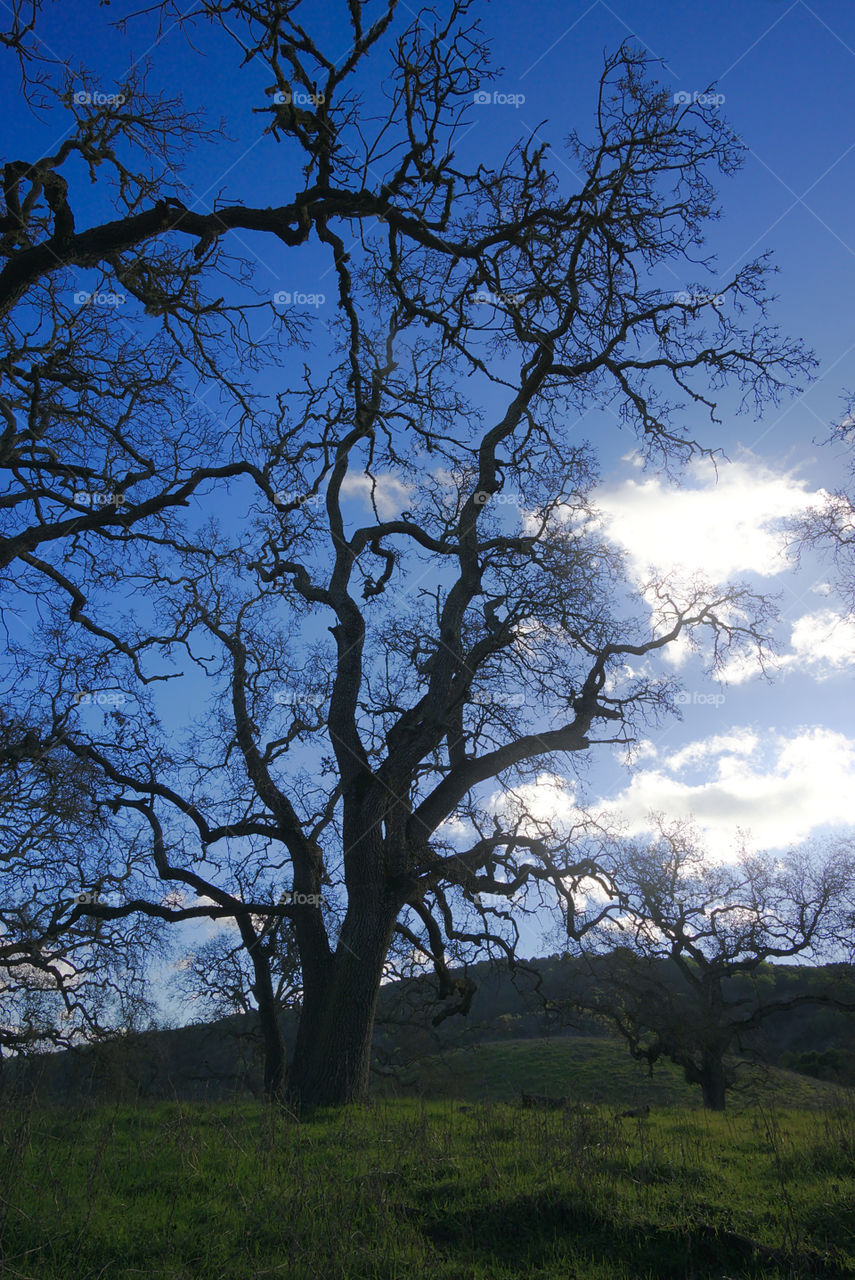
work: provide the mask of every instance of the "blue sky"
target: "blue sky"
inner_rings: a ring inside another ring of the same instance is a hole
[[[780,270],[774,320],[815,350],[820,363],[816,380],[795,402],[768,409],[761,422],[727,413],[720,429],[705,428],[705,440],[722,447],[732,462],[690,467],[679,488],[638,467],[632,436],[621,434],[607,412],[573,425],[597,443],[604,477],[597,500],[612,538],[629,549],[639,576],[650,562],[666,568],[676,546],[688,567],[702,567],[722,581],[738,576],[782,597],[781,662],[772,684],[736,667],[725,685],[710,681],[698,660],[679,651],[671,666],[685,681],[684,719],[671,721],[641,744],[633,775],[610,753],[596,756],[587,777],[588,795],[643,831],[649,809],[696,817],[716,850],[724,853],[742,829],[756,847],[776,848],[844,827],[850,818],[847,797],[855,792],[855,724],[852,716],[855,631],[829,587],[829,566],[810,559],[796,573],[782,552],[781,521],[841,482],[845,471],[841,449],[820,445],[843,412],[843,391],[855,388],[855,336],[850,319],[855,287],[855,7],[847,0],[724,0],[716,5],[678,4],[671,0],[617,0],[613,3],[504,0],[481,7],[484,30],[493,39],[496,102],[474,108],[463,146],[467,159],[496,159],[517,139],[534,131],[554,146],[554,165],[572,187],[574,173],[561,144],[570,127],[589,133],[602,58],[630,36],[664,63],[658,75],[676,93],[718,92],[722,110],[748,148],[743,171],[719,184],[723,215],[708,236],[725,276],[768,249]],[[269,76],[237,73],[237,57],[229,45],[198,38],[204,59],[191,58],[177,28],[158,37],[140,18],[123,34],[104,35],[104,12],[91,0],[48,8],[40,30],[47,47],[86,64],[92,83],[106,90],[144,55],[152,60],[154,82],[229,118],[229,136],[192,157],[187,175],[198,208],[209,208],[214,196],[275,205],[293,192],[293,173],[282,151],[259,141],[258,107]],[[294,252],[246,237],[242,246],[256,261],[256,287],[326,294],[328,301],[316,308],[316,332],[332,308],[333,285],[315,248]],[[16,107],[1,126],[6,154],[50,149],[57,137],[55,123]],[[572,794],[544,779],[541,798],[545,806],[572,804]],[[334,5],[315,6],[318,23],[334,40]],[[8,80],[4,93],[14,102],[16,86]],[[691,283],[674,277],[675,293]]]
[[[846,823],[855,779],[855,727],[852,720],[855,631],[837,616],[842,608],[825,590],[829,567],[809,560],[797,575],[776,552],[778,516],[795,511],[822,486],[833,488],[845,478],[840,448],[818,446],[842,414],[844,389],[855,387],[855,333],[845,317],[855,282],[855,228],[851,215],[855,170],[855,10],[849,3],[788,3],[784,0],[726,1],[715,6],[656,3],[504,4],[490,8],[503,90],[526,96],[525,104],[504,108],[521,132],[536,128],[546,138],[571,121],[584,131],[601,54],[629,35],[665,62],[661,77],[678,92],[699,93],[711,86],[724,98],[721,109],[749,149],[741,173],[720,185],[723,216],[709,236],[724,271],[770,249],[778,266],[776,321],[815,350],[820,362],[817,379],[797,401],[766,411],[761,422],[727,415],[716,439],[734,463],[720,467],[718,483],[706,465],[690,469],[680,493],[634,468],[630,441],[612,438],[607,448],[600,505],[610,513],[624,545],[663,564],[678,546],[686,560],[722,577],[745,576],[763,590],[782,593],[781,667],[772,684],[735,670],[726,686],[707,682],[698,663],[689,658],[679,668],[686,690],[683,722],[670,722],[643,744],[632,779],[596,764],[589,782],[640,829],[648,807],[679,815],[692,812],[722,853],[742,828],[757,846],[776,847]],[[493,130],[499,106],[478,129]]]

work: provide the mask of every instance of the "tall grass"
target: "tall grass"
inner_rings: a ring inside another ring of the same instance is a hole
[[[59,1110],[7,1103],[0,1120],[0,1275],[38,1280],[92,1280],[96,1277],[166,1277],[193,1280],[246,1280],[271,1276],[311,1280],[624,1280],[728,1280],[855,1276],[855,1111],[849,1101],[824,1112],[757,1110],[722,1116],[686,1109],[654,1111],[648,1120],[618,1119],[609,1108],[581,1106],[564,1111],[524,1111],[514,1106],[401,1100],[325,1113],[299,1124],[285,1113],[253,1103],[120,1105]]]

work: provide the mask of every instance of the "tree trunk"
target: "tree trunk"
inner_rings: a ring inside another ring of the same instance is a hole
[[[721,1055],[704,1052],[700,1073],[700,1082],[702,1090],[704,1108],[723,1112],[726,1108],[726,1075]]]
[[[264,1054],[264,1068],[263,1085],[265,1098],[271,1101],[280,1100],[283,1094],[286,1064],[284,1043],[279,1022],[279,1011],[274,992],[270,963],[270,954],[253,928],[248,917],[240,916],[236,920],[253,966],[254,980],[252,991],[256,1000]]]
[[[263,1081],[264,1097],[270,1101],[280,1100],[283,1094],[286,1064],[284,1043],[278,1017],[278,1010],[274,1001],[258,1001],[258,1011],[264,1051],[264,1072]]]
[[[340,1105],[367,1100],[372,1039],[377,998],[399,905],[390,899],[379,903],[376,896],[361,895],[351,898],[339,943],[321,990],[307,982],[304,987],[304,999],[294,1056],[287,1078],[286,1098],[300,1112],[316,1106]]]

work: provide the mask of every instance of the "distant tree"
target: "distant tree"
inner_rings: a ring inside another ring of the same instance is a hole
[[[855,987],[850,966],[854,953],[855,856],[845,843],[820,855],[814,850],[792,852],[781,858],[743,854],[732,862],[711,862],[689,824],[660,824],[659,836],[647,843],[623,841],[614,848],[607,893],[601,879],[586,910],[568,915],[568,930],[575,943],[574,952],[588,963],[573,979],[572,1006],[607,1016],[625,1039],[633,1056],[650,1066],[663,1057],[682,1067],[687,1082],[701,1086],[705,1108],[722,1110],[732,1081],[725,1059],[730,1052],[747,1048],[745,1039],[771,1017],[805,1005],[826,1005],[855,1012]],[[768,962],[798,959],[810,962],[841,960],[839,974],[824,968],[822,985],[784,998],[777,997],[764,967]]]
[[[220,1017],[236,1013],[251,1014],[258,1011],[258,997],[255,989],[255,977],[245,941],[236,927],[227,927],[204,939],[182,958],[177,979],[178,988],[192,1001],[202,1003],[212,1015]],[[273,1000],[279,1013],[298,1006],[302,990],[299,957],[292,927],[286,919],[274,917],[256,922],[273,982]]]
[[[273,914],[260,920],[251,914],[251,893],[224,906],[222,899],[186,904],[181,876],[173,883],[159,845],[153,861],[150,844],[105,783],[103,773],[68,751],[66,737],[69,712],[67,707],[51,722],[17,721],[0,708],[0,1051],[16,1056],[103,1039],[153,1024],[158,1014],[150,989],[152,962],[165,959],[169,950],[164,924],[227,917],[238,925],[244,957],[252,956],[256,937],[263,948],[262,978],[271,976],[270,988],[261,985],[259,1000],[275,999],[279,1008],[295,990],[294,940],[282,936],[283,921],[276,905],[258,904]],[[235,987],[245,982],[244,999],[255,998],[244,964],[229,974],[227,955],[210,953],[205,974],[222,1001],[231,993],[230,1012],[241,1002]],[[281,1039],[268,1043],[272,1018],[265,1034],[265,1069],[284,1071]],[[200,977],[204,954],[193,961]],[[196,881],[193,888],[204,891],[207,881]]]
[[[16,722],[0,709],[0,1053],[18,1056],[54,1047],[66,1047],[150,1023],[153,1013],[147,983],[150,961],[162,953],[162,940],[150,916],[121,914],[113,920],[92,918],[87,908],[130,896],[138,879],[133,848],[128,848],[123,873],[118,870],[114,847],[120,832],[107,833],[100,813],[99,774],[66,752],[46,747],[41,725]]]
[[[843,452],[845,476],[848,471],[847,480],[824,494],[823,499],[791,522],[792,546],[798,555],[807,550],[812,550],[832,561],[835,571],[833,586],[850,616],[855,616],[855,396],[848,396],[844,415],[824,443]]]
[[[51,703],[53,740],[102,779],[106,814],[148,849],[148,895],[75,908],[97,922],[140,913],[165,921],[230,916],[246,949],[268,1053],[267,1090],[305,1106],[364,1097],[376,1001],[395,940],[439,975],[440,995],[463,1012],[470,997],[450,971],[449,952],[515,955],[519,913],[568,895],[594,869],[579,849],[580,826],[543,818],[520,789],[603,743],[626,743],[646,721],[674,710],[671,684],[644,666],[672,641],[708,639],[714,669],[732,646],[763,646],[769,609],[746,588],[652,581],[636,592],[599,529],[593,502],[598,460],[573,427],[596,407],[598,436],[615,420],[635,430],[648,462],[671,468],[714,447],[695,438],[695,410],[715,420],[720,399],[756,408],[795,388],[813,361],[767,322],[766,262],[673,293],[672,278],[698,272],[717,174],[736,170],[744,149],[709,100],[677,103],[631,46],[606,59],[589,143],[571,134],[572,182],[551,170],[549,147],[533,135],[492,167],[480,153],[467,162],[463,130],[488,68],[488,50],[466,0],[396,29],[394,0],[369,25],[363,0],[349,0],[332,49],[311,33],[325,7],[212,0],[186,14],[169,3],[144,11],[236,43],[236,57],[258,96],[259,153],[270,157],[258,204],[239,193],[199,211],[177,175],[182,147],[220,174],[220,134],[134,79],[111,95],[80,93],[69,70],[53,96],[67,134],[57,151],[5,164],[0,311],[8,354],[0,364],[6,616],[19,607],[33,626],[7,659]],[[302,984],[299,1026],[287,1082],[267,936],[277,917],[293,925]],[[325,332],[292,302],[295,250],[311,251],[334,296]],[[260,248],[285,289],[263,296],[252,263],[225,257],[234,240]],[[107,687],[125,699],[99,719],[91,697]],[[29,46],[23,6],[8,44],[13,57]],[[382,112],[360,106],[382,85]]]

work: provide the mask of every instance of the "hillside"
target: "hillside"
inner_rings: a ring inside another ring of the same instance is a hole
[[[620,1040],[610,1038],[576,1036],[484,1043],[427,1057],[401,1073],[397,1080],[378,1080],[375,1088],[377,1095],[421,1095],[427,1098],[449,1098],[475,1102],[514,1102],[525,1092],[568,1098],[578,1103],[616,1108],[635,1108],[647,1104],[652,1108],[680,1107],[701,1108],[700,1091],[685,1083],[681,1071],[670,1063],[658,1063],[651,1078],[644,1065],[633,1060]],[[738,1068],[740,1081],[729,1102],[734,1109],[763,1100],[785,1108],[824,1108],[848,1096],[855,1098],[853,1091],[779,1068],[761,1068],[745,1065]]]
[[[629,1092],[653,1103],[667,1094],[675,1102],[694,1101],[694,1091],[686,1088],[677,1069],[661,1062],[652,1081],[603,1022],[573,1013],[567,996],[579,979],[579,970],[566,957],[554,956],[522,965],[516,973],[488,964],[474,965],[466,972],[478,986],[468,1015],[432,1024],[441,1006],[436,1000],[433,976],[385,985],[381,992],[375,1036],[375,1063],[378,1092],[421,1090],[430,1096],[455,1095],[461,1081],[485,1082],[495,1098],[511,1097],[519,1091],[574,1093],[573,1083],[560,1084],[568,1073],[598,1081],[585,1096],[596,1103],[613,1082],[622,1099]],[[0,1064],[0,1087],[35,1089],[46,1099],[94,1098],[214,1100],[238,1095],[261,1096],[260,1040],[252,1016],[236,1015],[226,1019],[120,1037],[100,1045]],[[789,1067],[788,1080],[796,1070],[833,1084],[855,1085],[855,1017],[829,1009],[802,1007],[770,1019],[746,1046],[752,1057],[770,1067]],[[824,969],[766,965],[757,979],[777,999],[804,993],[828,979]],[[282,1012],[282,1024],[287,1046],[293,1044],[296,1016],[294,1010]],[[476,1049],[488,1045],[491,1065],[483,1074]],[[501,1071],[508,1070],[509,1091],[500,1087]]]

